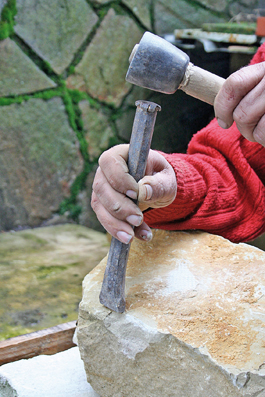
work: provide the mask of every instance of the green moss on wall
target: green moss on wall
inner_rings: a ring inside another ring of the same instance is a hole
[[[109,143],[110,146],[120,143],[114,122],[115,115],[118,110],[114,106],[106,105],[92,98],[86,93],[75,90],[68,89],[65,80],[69,74],[74,73],[75,67],[82,57],[84,52],[110,8],[113,8],[117,14],[121,15],[130,14],[130,17],[134,17],[131,11],[125,7],[121,0],[111,1],[106,4],[97,4],[88,0],[88,3],[98,15],[99,20],[79,50],[63,77],[55,75],[50,65],[45,61],[37,56],[33,50],[22,40],[18,36],[14,35],[14,26],[15,22],[14,18],[17,12],[16,5],[16,0],[8,0],[6,5],[2,9],[0,25],[0,39],[2,40],[13,35],[12,37],[28,57],[47,75],[55,81],[58,87],[54,89],[50,89],[28,95],[11,96],[7,98],[0,98],[0,106],[8,106],[14,103],[20,104],[32,98],[39,98],[45,100],[58,96],[62,98],[71,128],[75,131],[79,144],[79,149],[83,159],[84,163],[83,169],[72,184],[70,191],[70,197],[64,199],[60,206],[59,213],[62,214],[67,212],[71,218],[77,221],[82,209],[77,203],[79,192],[86,188],[86,181],[89,173],[94,169],[97,162],[97,158],[92,160],[89,158],[88,149],[88,144],[85,138],[83,123],[79,106],[79,102],[83,100],[87,100],[91,106],[99,110],[104,110],[108,115],[110,124],[114,130],[114,134]]]
[[[72,128],[75,132],[79,142],[79,149],[84,161],[84,166],[82,171],[77,177],[73,183],[70,190],[71,193],[69,198],[64,199],[60,206],[59,213],[61,214],[68,213],[68,217],[78,222],[78,218],[82,210],[81,206],[77,203],[78,193],[86,188],[86,182],[88,174],[91,172],[95,164],[95,161],[90,161],[88,153],[88,144],[85,138],[83,128],[83,123],[81,117],[81,113],[78,104],[80,101],[85,99],[95,106],[99,106],[99,104],[93,99],[89,97],[86,93],[80,92],[76,90],[70,90],[65,87],[63,87],[62,97],[64,102],[65,108],[69,118],[69,122]]]
[[[14,18],[17,12],[16,5],[16,0],[8,0],[7,4],[3,7],[1,14],[0,29],[0,40],[2,40],[8,37],[14,33],[14,25],[15,23]]]

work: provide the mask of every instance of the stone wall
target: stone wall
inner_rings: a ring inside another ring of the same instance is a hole
[[[258,0],[231,1],[197,0],[193,1],[183,0],[74,0],[0,0],[1,19],[0,26],[0,230],[7,230],[27,226],[37,226],[49,221],[73,220],[90,227],[101,229],[89,205],[92,180],[100,153],[115,144],[129,140],[135,109],[134,102],[138,99],[148,99],[156,101],[162,105],[162,111],[157,120],[153,143],[155,149],[184,151],[192,134],[207,122],[212,113],[212,108],[180,93],[169,96],[157,94],[132,86],[125,81],[129,54],[146,29],[160,35],[173,32],[175,28],[198,27],[204,22],[218,22],[227,21],[241,12],[251,12],[260,5]],[[223,67],[221,60],[209,57],[205,67],[225,76],[227,72]],[[187,109],[194,115],[191,120]],[[218,63],[220,70],[214,69]]]

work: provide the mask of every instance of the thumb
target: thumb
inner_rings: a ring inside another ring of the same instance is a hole
[[[151,176],[146,176],[138,182],[139,189],[138,198],[139,203],[145,204],[149,207],[158,208],[167,206],[173,202],[176,196],[177,188],[177,183],[175,174],[171,166],[166,170],[164,170],[155,174]]]

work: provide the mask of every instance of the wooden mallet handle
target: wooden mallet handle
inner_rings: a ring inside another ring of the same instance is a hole
[[[203,101],[209,104],[213,105],[216,96],[219,91],[224,83],[225,79],[212,73],[193,65],[192,63],[189,63],[186,70],[183,80],[180,84],[179,88],[187,94]]]

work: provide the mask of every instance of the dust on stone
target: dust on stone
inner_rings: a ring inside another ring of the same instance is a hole
[[[177,238],[172,233],[172,239],[165,240],[161,231],[161,240],[156,241],[160,248],[154,250],[152,246],[147,247],[140,243],[136,242],[136,247],[128,264],[128,273],[133,272],[136,276],[142,272],[140,258],[145,258],[143,262],[146,268],[153,276],[144,283],[139,276],[139,284],[128,287],[127,304],[127,311],[139,309],[146,315],[155,319],[158,329],[162,332],[168,332],[192,346],[206,347],[210,355],[218,361],[238,367],[243,367],[253,353],[250,348],[257,335],[256,327],[260,327],[263,322],[259,319],[247,318],[246,314],[247,310],[261,310],[259,303],[264,295],[257,279],[252,277],[256,269],[261,269],[260,264],[259,253],[246,262],[244,258],[247,254],[247,246],[233,245],[224,239],[220,242],[220,237],[202,234],[195,236],[197,240],[205,239],[204,249],[202,251],[200,244],[193,244],[188,255],[182,244],[182,235],[180,232]],[[165,277],[161,277],[161,266],[168,269]],[[176,265],[172,262],[172,255],[168,252],[174,252]],[[196,258],[197,266],[192,263],[191,257]],[[185,251],[186,258],[180,256]],[[220,285],[216,280],[221,280]],[[162,312],[162,316],[157,315]]]

